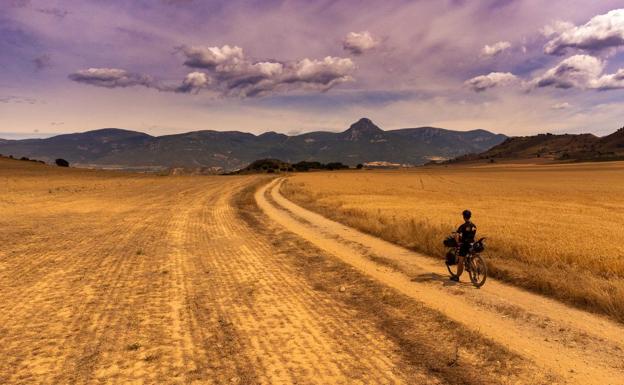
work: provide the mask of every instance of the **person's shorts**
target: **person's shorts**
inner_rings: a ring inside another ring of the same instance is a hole
[[[468,253],[471,245],[469,244],[471,243],[463,243],[460,245],[459,252],[459,256],[465,257]]]

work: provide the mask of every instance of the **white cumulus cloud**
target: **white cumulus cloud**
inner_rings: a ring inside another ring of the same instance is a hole
[[[379,45],[379,40],[373,37],[370,32],[366,31],[360,32],[350,32],[343,40],[343,49],[349,52],[354,55],[360,55],[374,48]]]
[[[605,90],[624,89],[624,69],[620,69],[614,74],[607,74],[602,76],[596,80],[594,84],[594,88],[601,90]]]
[[[563,55],[569,47],[589,51],[598,51],[603,49],[624,46],[624,9],[616,9],[602,15],[595,16],[585,24],[580,26],[575,26],[569,23],[559,22],[544,29],[543,32],[552,38],[547,43],[544,48],[544,52],[548,54]]]
[[[205,48],[201,47],[185,48],[181,50],[186,57],[185,65],[189,67],[207,69],[215,82],[214,86],[224,94],[233,96],[248,97],[259,96],[281,91],[286,91],[299,88],[324,91],[340,83],[353,80],[351,74],[355,69],[355,65],[351,59],[327,56],[323,59],[313,59],[305,58],[301,60],[289,62],[269,61],[253,61],[245,56],[241,47],[231,47],[226,45],[220,48],[216,47]]]
[[[507,41],[501,41],[491,45],[485,45],[482,49],[480,54],[484,57],[493,57],[498,55],[511,47],[511,43]]]
[[[541,76],[533,80],[534,84],[538,87],[552,87],[568,89],[573,87],[580,88],[589,88],[591,83],[598,78],[604,69],[605,65],[603,61],[595,57],[587,55],[575,55],[564,60],[554,67],[548,70]]]
[[[572,88],[606,90],[619,89],[624,88],[624,68],[613,74],[603,74],[606,64],[603,60],[589,55],[575,55],[561,61],[558,65],[546,71],[543,75],[536,78],[531,82],[534,87],[552,87],[566,89]]]
[[[179,47],[186,57],[185,65],[194,68],[214,68],[219,65],[230,65],[238,63],[242,61],[244,56],[242,48],[236,46],[232,47],[228,45],[224,45],[223,47],[205,47],[187,46]]]
[[[187,74],[181,85],[176,89],[177,92],[188,93],[192,92],[196,93],[203,88],[205,88],[211,84],[211,78],[203,72],[193,72],[188,74]]]
[[[504,73],[498,72],[493,72],[486,75],[481,75],[467,80],[464,84],[471,89],[476,92],[481,92],[491,88],[508,85],[516,82],[518,79],[516,76],[508,72]]]

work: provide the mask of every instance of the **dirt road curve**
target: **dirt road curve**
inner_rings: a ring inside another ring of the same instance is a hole
[[[279,192],[280,179],[257,191],[256,198],[258,204],[271,219],[320,248],[338,257],[368,276],[417,300],[486,337],[533,361],[538,366],[556,373],[571,384],[624,384],[624,327],[601,317],[577,310],[537,295],[491,280],[479,291],[466,284],[455,285],[448,282],[446,270],[441,262],[418,254],[332,221],[302,208],[285,199]]]

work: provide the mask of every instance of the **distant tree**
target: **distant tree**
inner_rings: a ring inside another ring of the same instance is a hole
[[[331,162],[326,165],[326,169],[331,171],[332,170],[348,169],[348,166],[343,164],[340,162]]]
[[[359,170],[363,168],[363,164],[359,163],[361,164],[357,164],[356,168]]]
[[[20,160],[24,161],[28,161],[31,160],[27,157],[21,157]]]
[[[55,160],[55,164],[60,167],[69,167],[69,162],[63,159],[60,158]]]

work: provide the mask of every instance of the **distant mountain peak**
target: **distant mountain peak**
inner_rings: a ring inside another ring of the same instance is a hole
[[[381,135],[385,132],[376,125],[368,118],[362,118],[355,122],[343,133],[346,140],[357,140],[365,138],[366,139]]]

